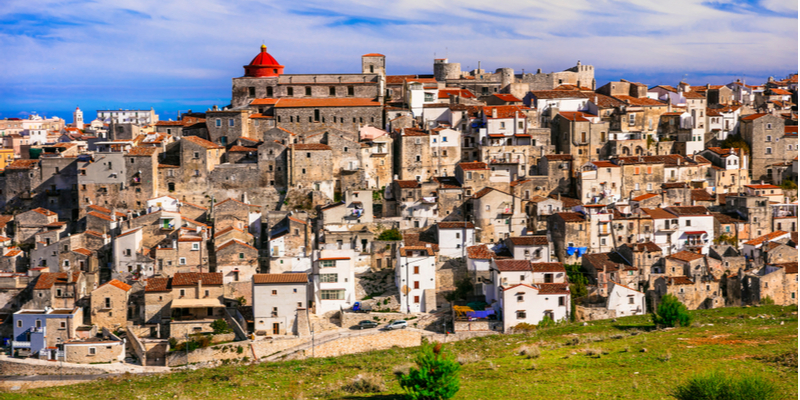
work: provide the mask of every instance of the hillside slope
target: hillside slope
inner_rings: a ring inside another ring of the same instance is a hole
[[[461,389],[456,399],[512,399],[517,398],[580,399],[668,399],[669,390],[693,374],[711,370],[720,370],[732,374],[751,372],[763,374],[781,387],[787,398],[798,398],[797,352],[797,307],[764,306],[744,308],[726,308],[692,312],[695,321],[692,327],[655,331],[648,316],[620,318],[616,321],[596,321],[587,326],[571,324],[520,335],[498,335],[449,344],[447,348],[459,356],[463,363]],[[230,365],[217,368],[145,377],[117,377],[80,385],[31,390],[24,393],[7,393],[2,397],[10,399],[78,398],[83,399],[234,399],[283,398],[287,399],[334,398],[394,399],[401,392],[393,373],[411,366],[415,348],[358,354],[333,358],[246,365]],[[358,375],[377,376],[385,382],[385,391],[378,393],[351,394],[342,389]],[[541,354],[537,359],[519,355],[520,347],[536,343]]]

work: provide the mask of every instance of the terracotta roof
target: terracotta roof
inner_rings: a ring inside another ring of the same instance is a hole
[[[89,250],[85,248],[76,248],[78,249],[73,249],[72,251],[85,256],[91,256],[92,254],[93,253]]]
[[[551,262],[533,263],[533,261],[530,265],[533,272],[541,273],[552,272],[566,272],[566,271],[562,263],[558,262]]]
[[[228,150],[230,152],[257,152],[258,150],[257,148],[253,148],[235,145]]]
[[[196,273],[192,272],[188,273],[181,273],[179,272],[174,274],[172,281],[172,286],[196,286],[201,279],[203,285],[222,285],[222,273]]]
[[[738,155],[741,151],[741,149],[737,148],[726,148],[714,147],[710,147],[707,149],[715,153],[724,158],[729,156],[732,155],[731,150],[733,150],[733,155]]]
[[[531,262],[527,260],[515,260],[495,260],[498,271],[504,272],[511,271],[531,271]]]
[[[362,55],[362,57],[386,57],[382,54],[376,53],[370,53]]]
[[[487,119],[503,119],[514,118],[516,114],[518,117],[523,119],[526,118],[526,111],[530,110],[526,107],[518,105],[505,105],[503,106],[488,106],[483,108],[483,112]],[[493,117],[495,109],[497,112],[497,117]]]
[[[450,176],[448,177],[437,177],[433,178],[439,185],[439,189],[461,189],[461,183],[454,176]]]
[[[288,108],[325,107],[381,107],[380,103],[371,99],[363,98],[281,98],[275,105],[276,108]]]
[[[237,239],[233,239],[229,240],[215,249],[218,252],[234,244],[237,244],[253,250],[257,250],[256,248],[244,242]]]
[[[31,169],[38,165],[39,160],[16,160],[10,164],[6,166],[5,170],[16,170]]]
[[[568,112],[564,111],[559,113],[558,115],[568,120],[578,122],[590,122],[589,118],[597,116],[591,114],[580,112]]]
[[[706,190],[702,189],[695,189],[691,190],[691,197],[692,201],[716,201],[716,200],[715,196],[707,192]]]
[[[683,97],[689,99],[705,99],[705,96],[699,93],[693,91],[689,91],[687,92],[683,92]]]
[[[581,91],[577,91],[569,90],[571,91],[551,90],[544,90],[542,91],[531,91],[530,93],[538,99],[549,99],[572,98],[591,98],[595,93],[586,93]]]
[[[657,100],[645,97],[643,98],[638,98],[630,96],[624,95],[616,95],[615,98],[619,100],[635,106],[662,106],[667,107],[667,104]]]
[[[187,140],[195,144],[208,149],[224,149],[224,147],[214,144],[214,143],[204,139],[197,136],[185,136],[180,140]]]
[[[13,257],[18,255],[22,253],[22,251],[18,249],[14,248],[10,248],[9,251],[4,254],[3,255],[3,256],[8,257]]]
[[[96,205],[89,205],[87,208],[95,210],[110,215],[112,212],[112,210]]]
[[[465,98],[474,98],[476,97],[473,93],[466,89],[452,88],[444,88],[439,90],[438,95],[438,99],[447,99],[451,95],[456,95]],[[445,107],[449,107],[451,105],[446,103],[441,103],[441,105]]]
[[[721,213],[712,213],[712,214],[717,221],[722,224],[744,223],[748,222],[746,221],[733,216]]]
[[[427,136],[430,134],[429,133],[421,129],[417,128],[404,128],[402,134],[402,136],[414,137],[415,136]]]
[[[470,246],[466,248],[468,258],[473,259],[477,259],[488,260],[495,257],[495,253],[489,249],[487,245],[480,245]]]
[[[146,282],[145,292],[161,292],[170,291],[169,284],[170,278],[148,278]]]
[[[670,285],[693,285],[694,283],[691,278],[684,276],[678,276],[674,277],[666,277],[667,284]]]
[[[638,252],[646,251],[649,252],[660,252],[662,251],[661,247],[651,241],[647,241],[649,242],[629,244],[627,245],[632,247],[633,251]]]
[[[765,116],[769,115],[770,114],[762,113],[755,113],[757,114],[752,114],[745,116],[741,117],[741,120],[745,121],[749,121],[758,119]]]
[[[570,294],[569,284],[565,283],[540,283],[535,285],[539,288],[538,294]]]
[[[250,103],[250,105],[273,105],[277,103],[279,99],[273,98],[254,98]]]
[[[743,185],[746,187],[752,189],[780,189],[780,187],[778,186],[773,185],[769,184],[757,184],[755,185]]]
[[[775,231],[751,240],[744,243],[746,245],[758,246],[765,242],[771,241],[776,239],[789,233],[784,231],[783,231]]]
[[[631,269],[624,259],[614,252],[606,252],[604,253],[590,253],[583,256],[589,263],[597,269],[607,272],[612,272],[617,271],[621,268],[626,269]]]
[[[792,263],[788,263],[774,264],[773,266],[777,267],[782,268],[784,269],[786,274],[797,274],[798,272],[798,265],[797,261]]]
[[[40,207],[32,210],[30,210],[39,213],[46,216],[53,216],[57,215],[56,213],[47,209]]]
[[[108,221],[113,222],[114,222],[114,219],[107,215],[103,214],[93,211],[89,212],[86,214],[88,215]]]
[[[678,216],[695,216],[710,215],[708,209],[702,206],[673,206],[665,208],[669,212]]]
[[[685,250],[668,256],[667,258],[670,258],[682,261],[689,262],[704,258],[702,254],[686,251]]]
[[[328,145],[317,143],[300,143],[290,145],[296,150],[304,151],[327,150],[332,150]]]
[[[308,224],[307,222],[291,216],[288,216],[287,218],[292,221],[300,223],[305,225],[309,225]]]
[[[675,215],[660,208],[642,208],[640,209],[654,219],[674,219]]]
[[[572,161],[573,159],[572,155],[568,154],[550,154],[543,156],[549,161]]]
[[[132,156],[151,156],[157,152],[158,148],[156,147],[145,147],[137,146],[129,149],[127,155]]]
[[[482,162],[460,162],[462,163],[458,163],[458,165],[461,169],[465,171],[472,170],[484,170],[488,169],[488,167],[486,163]]]
[[[585,219],[583,215],[579,213],[575,212],[560,212],[556,214],[558,215],[566,222],[584,222]]]
[[[442,221],[437,224],[439,229],[473,229],[475,225],[471,222],[459,221]]]
[[[125,291],[129,291],[132,287],[132,286],[120,281],[116,279],[114,279],[100,286],[110,285],[116,287]]]
[[[83,233],[90,235],[98,237],[102,237],[101,238],[105,236],[103,233],[91,230],[87,230]]]
[[[549,243],[546,236],[519,236],[515,237],[509,237],[508,239],[513,245],[518,246],[545,246]]]
[[[412,188],[416,188],[420,187],[420,182],[419,182],[415,180],[396,180],[395,183],[401,188],[407,189]]]
[[[648,193],[648,194],[641,195],[633,198],[630,200],[635,201],[643,201],[654,197],[658,197],[658,195],[652,193]]]
[[[308,283],[308,277],[306,273],[284,273],[280,274],[257,274],[253,275],[253,283],[258,284],[265,284],[288,283]]]
[[[409,257],[408,252],[413,251],[425,251],[427,256],[431,256],[435,255],[433,249],[425,246],[407,246],[400,248],[400,255],[403,257]]]
[[[45,272],[39,275],[39,276],[34,287],[34,290],[49,289],[55,284],[65,284],[72,283],[76,282],[81,272],[77,271],[71,274],[67,272],[61,272],[55,273],[49,272]]]

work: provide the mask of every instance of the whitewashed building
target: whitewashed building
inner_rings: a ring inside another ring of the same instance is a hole
[[[433,248],[429,246],[404,246],[398,248],[397,263],[395,270],[395,279],[400,295],[400,301],[401,311],[409,313],[431,312],[437,308],[436,301],[436,260]]]
[[[356,299],[354,282],[355,278],[355,265],[358,255],[354,250],[344,249],[342,250],[319,250],[314,252],[312,263],[313,267],[313,275],[315,314],[321,315],[331,311],[336,311],[351,308]]]

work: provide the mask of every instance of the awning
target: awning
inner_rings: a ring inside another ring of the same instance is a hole
[[[688,235],[700,235],[707,234],[707,232],[705,231],[688,231],[684,233]]]
[[[219,299],[215,298],[208,298],[204,299],[176,299],[172,300],[171,308],[196,308],[223,307],[223,305]]]

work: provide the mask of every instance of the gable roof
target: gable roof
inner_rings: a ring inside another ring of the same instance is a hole
[[[101,287],[108,285],[121,289],[124,291],[129,291],[132,287],[132,286],[120,281],[116,279],[114,279],[100,286]]]
[[[150,278],[146,280],[145,292],[164,292],[170,290],[169,285],[170,278],[165,278],[157,277],[155,278]]]
[[[527,260],[516,260],[513,259],[509,260],[495,260],[495,264],[498,271],[504,272],[513,271],[531,271],[531,262]]]
[[[484,244],[479,245],[471,246],[466,248],[467,252],[467,257],[471,259],[475,259],[488,260],[495,257],[495,253],[491,250]]]
[[[253,284],[265,284],[288,283],[308,283],[308,277],[306,273],[284,273],[280,274],[253,274]]]
[[[694,260],[703,259],[704,255],[684,250],[677,253],[671,255],[666,258],[670,258],[686,262],[696,261]]]
[[[234,238],[227,241],[223,244],[216,248],[217,253],[218,252],[232,245],[237,244],[253,250],[257,250],[256,248],[244,242]]]
[[[518,246],[545,246],[549,243],[546,236],[518,236],[514,237],[509,237],[508,239],[513,245]]]
[[[214,144],[214,143],[204,139],[197,136],[185,136],[180,140],[187,140],[192,143],[198,145],[207,149],[224,149],[224,147]]]
[[[183,273],[179,272],[174,274],[172,281],[172,286],[196,286],[201,279],[203,285],[222,285],[222,273],[193,273],[195,272]]]
[[[565,268],[563,264],[559,262],[551,262],[535,263],[531,262],[530,265],[532,272],[542,273],[543,272],[566,272]]]
[[[775,231],[751,240],[744,243],[746,245],[758,246],[765,242],[771,241],[776,239],[784,235],[788,234],[788,232],[783,231]]]

